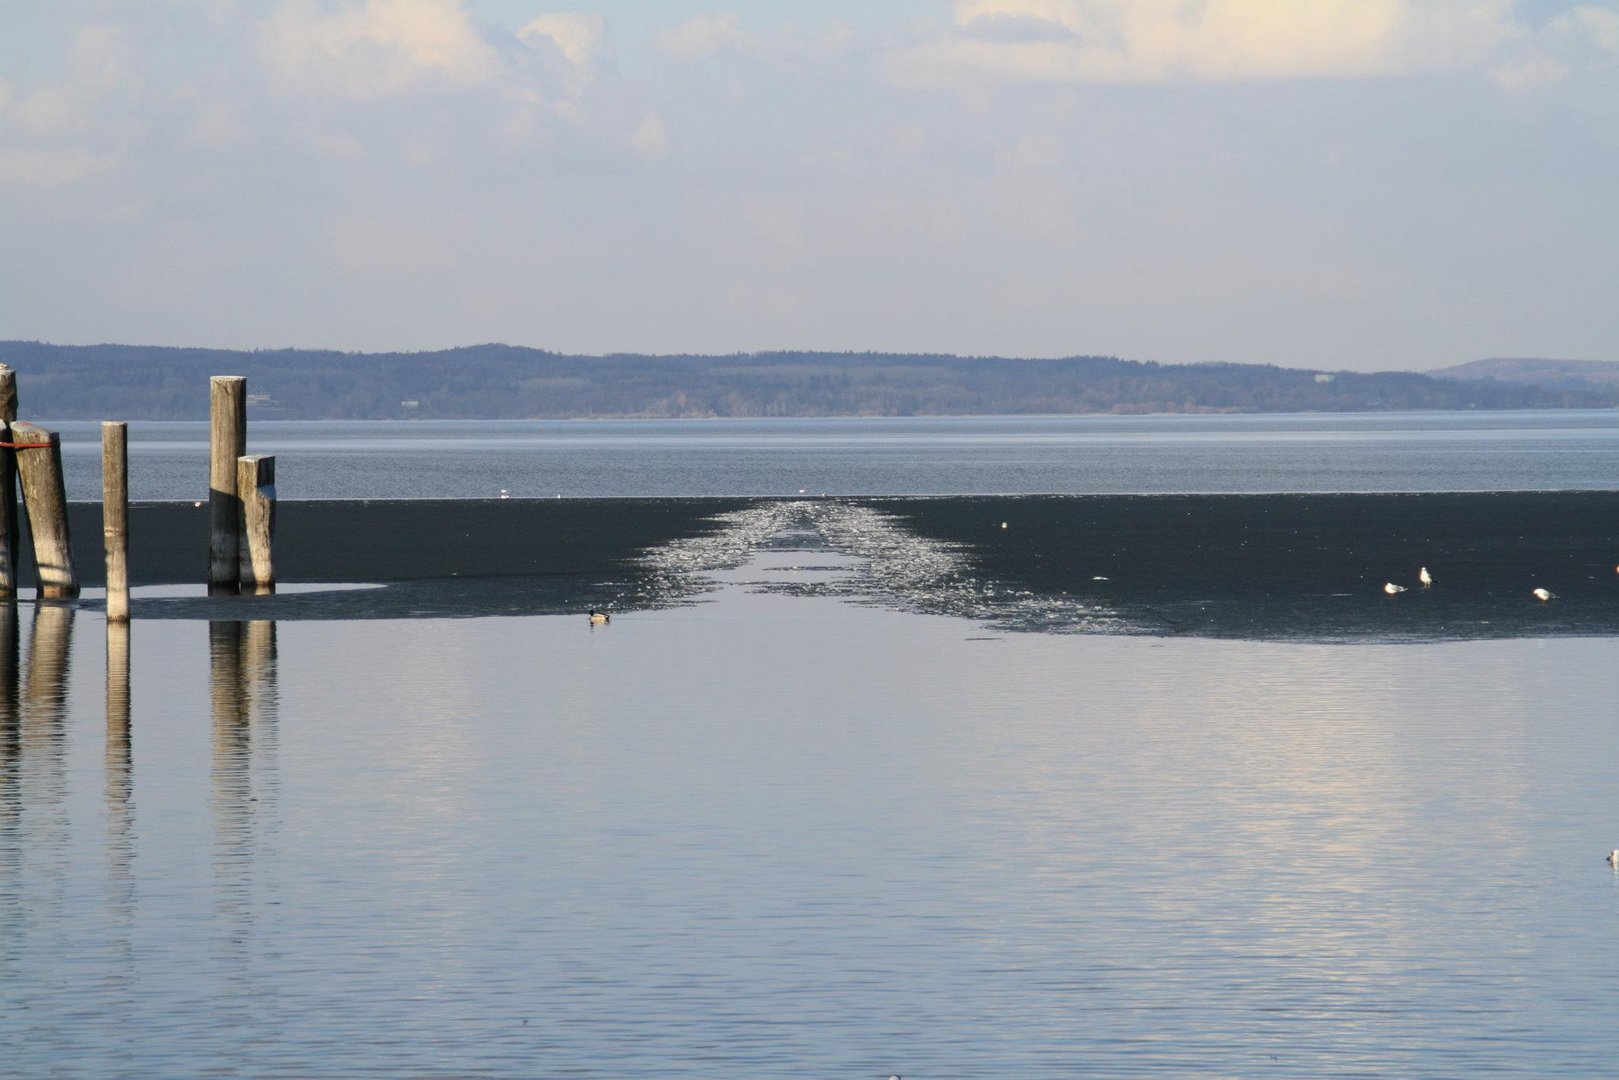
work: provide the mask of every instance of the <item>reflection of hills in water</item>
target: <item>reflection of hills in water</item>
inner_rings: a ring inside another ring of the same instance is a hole
[[[240,598],[135,598],[136,618],[317,619],[465,617],[642,610],[689,602],[713,587],[707,572],[740,565],[755,550],[782,546],[836,551],[858,560],[858,569],[839,580],[795,587],[903,609],[949,615],[1011,629],[1305,640],[1443,640],[1485,637],[1612,635],[1619,627],[1619,493],[1579,491],[1386,495],[1021,496],[792,499],[516,500],[475,503],[311,503],[286,506],[276,560],[286,582],[378,582],[388,587]],[[147,554],[133,564],[137,583],[196,580],[196,546],[184,541],[204,523],[169,505],[132,508],[132,535],[146,537]],[[1431,568],[1438,584],[1425,591],[1415,581],[1420,566]],[[1536,586],[1559,594],[1551,605],[1532,599]],[[1410,587],[1398,597],[1384,595],[1385,581]]]

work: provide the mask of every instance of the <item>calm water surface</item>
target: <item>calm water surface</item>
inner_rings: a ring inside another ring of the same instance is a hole
[[[859,495],[1073,493],[1197,493],[1611,489],[1619,482],[1619,410],[1575,411],[1112,417],[1000,417],[741,421],[325,422],[249,421],[249,451],[277,455],[278,490],[283,499],[383,498],[489,498],[505,488],[513,497],[782,495],[802,492]],[[207,425],[198,421],[132,424],[130,429],[131,495],[144,500],[194,500],[207,492]],[[60,423],[71,499],[100,498],[99,424]]]
[[[786,550],[756,556],[707,605],[622,616],[594,630],[581,618],[134,625],[127,672],[95,612],[21,606],[20,641],[0,709],[0,1071],[25,1075],[422,1075],[1067,1077],[1090,1074],[1355,1075],[1610,1074],[1619,977],[1607,948],[1619,926],[1619,882],[1602,857],[1619,843],[1615,644],[1592,639],[1337,646],[997,633],[975,624],[778,591],[838,575],[843,557]]]

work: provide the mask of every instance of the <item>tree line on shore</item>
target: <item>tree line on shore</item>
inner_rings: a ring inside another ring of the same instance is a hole
[[[673,418],[1344,411],[1607,407],[1619,404],[1619,387],[1553,387],[1445,378],[1407,372],[1327,373],[1267,365],[1222,363],[1175,365],[1098,356],[1040,359],[873,353],[780,352],[724,355],[574,355],[496,344],[417,353],[352,353],[312,350],[225,350],[114,345],[68,346],[5,340],[0,358],[24,376],[30,414],[57,419],[201,419],[207,415],[206,377],[217,373],[248,376],[250,412],[269,419],[496,419],[594,417]]]

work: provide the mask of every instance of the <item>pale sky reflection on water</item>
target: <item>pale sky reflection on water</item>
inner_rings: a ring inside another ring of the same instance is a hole
[[[1019,634],[811,596],[754,591],[757,583],[823,579],[849,564],[825,552],[772,551],[731,573],[710,603],[587,624],[583,617],[294,623],[237,634],[231,661],[201,623],[137,624],[132,635],[130,797],[110,804],[100,619],[81,611],[74,625],[62,729],[12,746],[0,787],[0,1032],[29,1072],[67,1064],[89,1072],[449,1070],[532,1076],[575,1068],[603,1075],[1066,1075],[1171,1071],[1283,1074],[1602,1071],[1617,985],[1598,948],[1619,913],[1617,881],[1602,861],[1615,830],[1612,642],[1584,639],[1347,646]],[[51,670],[25,617],[20,651]]]

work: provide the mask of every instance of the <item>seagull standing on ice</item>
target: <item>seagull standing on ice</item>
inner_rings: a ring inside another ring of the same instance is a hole
[[[1532,595],[1544,603],[1556,598],[1557,595],[1542,587],[1538,587],[1532,590]]]
[[[1425,566],[1420,568],[1418,578],[1423,588],[1427,588],[1431,587],[1433,583],[1433,578]]]
[[[1392,596],[1402,592],[1407,591],[1406,587],[1398,585],[1389,581],[1384,585],[1383,589],[1385,593]]]

